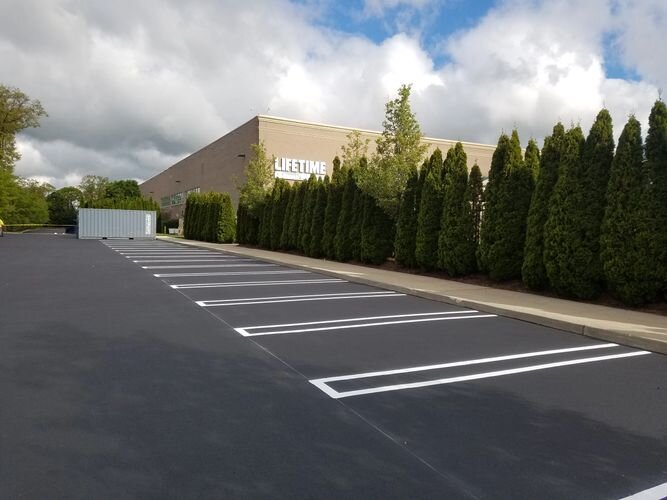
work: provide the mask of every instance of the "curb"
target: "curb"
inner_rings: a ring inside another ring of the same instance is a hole
[[[343,278],[348,281],[360,284],[382,288],[406,294],[453,305],[475,309],[480,311],[556,329],[596,339],[620,344],[661,354],[667,354],[667,342],[615,330],[610,330],[559,319],[546,317],[536,314],[500,307],[483,302],[471,300],[449,295],[443,295],[403,286],[351,275],[344,273],[303,264],[288,263],[276,258],[250,256],[257,259],[291,268],[308,270],[332,277]],[[214,246],[202,245],[196,242],[186,241],[179,241],[169,237],[163,239],[187,246],[196,246],[243,256],[249,256],[247,253],[230,248],[221,248]]]

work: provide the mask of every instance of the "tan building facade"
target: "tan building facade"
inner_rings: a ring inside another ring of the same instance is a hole
[[[275,157],[275,176],[293,180],[307,179],[312,172],[321,177],[332,172],[333,158],[341,153],[341,147],[348,143],[348,135],[358,129],[259,115],[217,140],[173,165],[140,185],[142,194],[159,202],[161,206],[164,220],[177,218],[182,215],[188,193],[215,191],[230,193],[235,206],[238,202],[237,184],[244,181],[244,170],[251,158],[251,145],[263,142],[268,155]],[[462,142],[468,157],[468,168],[476,162],[483,174],[487,176],[495,146]],[[429,144],[429,154],[438,147],[443,151],[443,156],[457,141],[424,137],[423,142]],[[359,130],[363,139],[369,139],[369,156],[374,152],[376,139],[381,135],[379,131]]]

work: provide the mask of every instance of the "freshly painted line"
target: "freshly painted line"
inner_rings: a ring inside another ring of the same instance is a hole
[[[363,389],[339,392],[316,379],[310,381],[314,385],[334,399],[385,392],[417,388],[490,378],[498,377],[508,375],[528,372],[573,365],[646,355],[651,353],[647,351],[635,351],[635,352],[587,358],[529,366],[512,369],[494,371],[462,376],[420,382],[400,384]]]
[[[202,301],[195,302],[202,307],[209,307],[239,305],[248,305],[278,303],[310,301],[353,299],[395,297],[406,295],[393,292],[360,292],[358,293],[317,294],[311,295],[281,296],[277,297],[260,297],[241,299],[229,299]]]
[[[137,260],[133,260],[134,263],[168,263],[191,262],[252,262],[252,259],[234,259],[224,258],[208,257],[204,259],[195,258],[189,259],[165,259]]]
[[[200,268],[217,268],[240,267],[277,267],[277,264],[245,264],[206,264],[184,265],[175,265],[153,266],[141,266],[142,269],[177,269]]]
[[[667,496],[667,482],[662,484],[654,487],[637,493],[620,500],[664,500]]]
[[[167,255],[153,254],[141,255],[133,254],[129,254],[124,256],[126,258],[131,260],[134,259],[144,259],[151,258],[149,259],[166,258],[183,258],[210,257],[216,255],[202,254],[173,254]],[[231,258],[220,258],[220,260],[228,260]]]
[[[159,274],[155,274],[152,276],[159,278],[191,277],[216,276],[226,276],[249,275],[287,274],[312,274],[308,271],[298,270],[286,270],[284,271],[257,271],[225,272],[199,273],[177,273]]]
[[[467,309],[468,310],[452,311],[447,311],[423,313],[402,314],[396,315],[389,315],[366,317],[347,318],[343,319],[317,321],[282,324],[263,325],[243,327],[244,330],[274,328],[279,328],[297,326],[304,326],[320,324],[329,324],[347,322],[372,320],[417,317],[440,315],[461,314],[477,313],[477,310]]]
[[[617,343],[606,343],[580,347],[556,349],[550,350],[531,352],[475,359],[431,365],[419,366],[407,368],[388,370],[362,373],[351,375],[336,376],[317,379],[318,381],[326,383],[339,381],[369,378],[416,372],[433,370],[498,362],[533,357],[547,356],[551,355],[609,348],[618,347]]]
[[[238,282],[216,283],[205,283],[185,284],[169,285],[175,289],[185,289],[208,288],[240,287],[259,286],[290,285],[324,284],[333,283],[348,283],[344,280],[340,279],[316,279],[312,280],[292,280],[270,281],[254,281]]]
[[[455,316],[436,317],[413,319],[381,322],[365,323],[345,325],[320,327],[262,332],[256,333],[249,333],[241,328],[234,329],[243,336],[254,336],[273,335],[299,333],[337,330],[346,329],[363,328],[375,326],[380,326],[402,324],[439,321],[477,319],[498,317],[496,315],[490,314],[481,314],[477,315]]]

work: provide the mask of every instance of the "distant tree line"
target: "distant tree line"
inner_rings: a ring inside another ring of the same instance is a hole
[[[485,272],[494,281],[521,280],[533,290],[550,290],[562,296],[579,299],[593,299],[606,291],[631,306],[663,299],[667,290],[667,106],[659,99],[652,108],[645,145],[638,121],[631,115],[615,147],[610,113],[602,109],[586,137],[578,125],[566,130],[559,122],[545,139],[542,152],[532,139],[523,152],[517,131],[499,136],[485,187],[477,164],[470,169],[461,142],[444,155],[437,148],[425,162],[419,126],[409,107],[409,87],[401,87],[398,98],[388,103],[383,135],[378,139],[377,152],[369,159],[359,133],[349,135],[342,157],[334,159],[332,176],[293,184],[272,177],[272,161],[258,144],[241,191],[237,223],[238,242],[275,250],[299,251],[311,257],[379,264],[393,256],[399,265],[424,271],[439,271],[453,277]]]

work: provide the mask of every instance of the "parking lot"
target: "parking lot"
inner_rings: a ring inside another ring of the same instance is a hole
[[[247,365],[241,375],[224,379],[242,393],[236,403],[261,408],[268,420],[248,422],[254,429],[272,430],[254,445],[252,459],[245,452],[227,459],[243,470],[257,468],[257,456],[265,456],[255,480],[266,483],[264,490],[248,490],[252,496],[319,497],[570,498],[623,498],[667,483],[667,360],[664,356],[485,313],[248,258],[157,241],[84,242],[88,251],[123,274],[127,299],[141,291],[129,282],[141,280],[142,298],[147,292],[168,302],[174,313],[206,323],[204,330],[182,328],[176,333],[195,343],[202,334],[215,352],[235,349],[237,361],[251,354],[274,363],[270,377]],[[243,424],[235,419],[237,408],[211,406],[217,425],[237,427]],[[289,428],[291,446],[282,450],[286,457],[300,449],[298,456],[278,464],[273,433],[285,434]],[[276,469],[301,484],[280,487],[271,479]],[[291,467],[300,462],[318,472],[294,476]],[[338,441],[346,450],[333,461],[327,457]],[[206,412],[205,402],[191,411]],[[361,479],[349,479],[355,468]],[[286,406],[290,421],[284,422]]]

